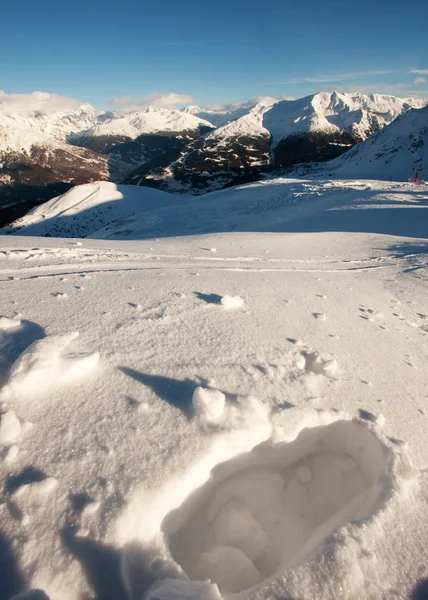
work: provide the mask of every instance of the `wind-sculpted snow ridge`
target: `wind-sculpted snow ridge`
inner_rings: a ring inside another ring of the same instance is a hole
[[[79,334],[77,331],[61,336],[50,336],[33,342],[21,355],[12,366],[7,384],[0,393],[0,400],[14,399],[20,401],[30,401],[35,397],[42,395],[51,388],[63,383],[87,376],[96,366],[99,360],[99,353],[95,352],[81,355],[65,354],[62,353]]]

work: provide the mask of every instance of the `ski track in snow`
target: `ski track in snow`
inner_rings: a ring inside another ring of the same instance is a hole
[[[304,597],[339,598],[344,588],[349,599],[385,597],[408,590],[427,554],[416,544],[417,558],[406,539],[421,530],[413,515],[427,512],[416,499],[419,485],[426,490],[425,478],[411,465],[410,454],[422,471],[428,464],[425,440],[428,382],[422,368],[427,358],[428,312],[421,278],[403,271],[414,255],[372,254],[355,238],[355,251],[339,254],[349,238],[332,233],[321,252],[314,236],[284,257],[282,245],[265,234],[215,235],[206,247],[216,246],[216,256],[202,254],[205,240],[161,242],[158,251],[123,252],[124,243],[83,241],[82,247],[52,239],[46,247],[26,249],[21,239],[7,239],[7,249],[0,254],[0,273],[3,316],[0,320],[0,380],[5,381],[1,391],[0,454],[6,483],[0,521],[31,587],[43,588],[52,600],[75,599],[92,590],[102,599],[110,586],[116,599],[134,598],[221,599],[240,591],[240,598]],[[108,563],[94,566],[96,579],[85,578],[86,557],[109,553],[121,570],[107,579]],[[397,550],[413,566],[407,581],[394,562]],[[394,518],[407,525],[392,532],[388,528]],[[372,247],[385,248],[390,242],[379,236]],[[308,242],[315,244],[312,258],[304,258]],[[419,365],[419,381],[412,376]],[[384,566],[374,557],[385,556]]]

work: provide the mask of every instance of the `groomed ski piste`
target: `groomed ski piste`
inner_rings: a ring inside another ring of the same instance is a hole
[[[105,183],[84,185],[35,209],[0,238],[0,369],[2,502],[0,506],[1,600],[38,588],[35,598],[118,600],[315,600],[413,599],[425,597],[428,578],[428,420],[428,228],[428,188],[407,183],[360,180],[304,180],[274,179],[194,198]]]

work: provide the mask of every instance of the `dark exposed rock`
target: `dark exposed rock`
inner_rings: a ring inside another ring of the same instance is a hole
[[[247,180],[257,178],[257,174],[269,167],[270,163],[270,138],[267,134],[259,136],[244,136],[227,139],[227,144],[220,145],[216,139],[202,137],[184,148],[179,158],[171,164],[165,164],[155,168],[149,163],[136,170],[125,179],[125,183],[148,186],[171,191],[193,192],[197,194],[220,189],[229,184],[236,184]]]
[[[273,150],[274,157],[273,164],[274,168],[280,168],[290,166],[301,163],[316,162],[323,162],[337,157],[347,151],[353,146],[363,140],[350,132],[335,133],[335,134],[320,132],[311,132],[298,135],[290,136],[280,142]]]
[[[89,134],[70,135],[67,140],[74,145],[87,148],[99,153],[107,155],[110,175],[112,181],[120,182],[127,178],[138,167],[149,164],[151,169],[168,164],[176,160],[185,146],[211,129],[201,125],[198,129],[173,132],[158,132],[154,134],[143,134],[134,139],[127,136],[106,135],[96,136]]]

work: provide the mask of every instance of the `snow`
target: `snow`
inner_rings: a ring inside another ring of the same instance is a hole
[[[221,303],[226,309],[232,309],[241,308],[244,304],[243,299],[238,296],[233,296],[227,295],[223,297],[222,296]]]
[[[81,598],[247,600],[281,598],[347,599],[414,598],[427,578],[428,547],[426,543],[428,443],[426,433],[428,398],[426,188],[404,182],[277,178],[196,198],[170,196],[154,190],[109,184],[79,187],[37,209],[0,239],[0,304],[6,320],[0,333],[1,421],[0,475],[4,483],[0,514],[2,541],[10,561],[5,578],[20,574],[12,594],[40,589],[52,600],[77,600]],[[43,237],[71,216],[69,237]],[[225,310],[221,300],[228,296],[246,300],[241,310]]]
[[[95,233],[98,229],[116,227],[127,228],[127,223],[131,224],[136,214],[141,214],[142,207],[146,211],[176,202],[177,198],[170,194],[147,188],[142,189],[134,186],[118,185],[107,182],[97,182],[74,187],[65,194],[34,208],[14,225],[18,232],[42,236],[47,234],[68,237],[85,237]],[[146,217],[149,222],[152,220],[149,212]],[[79,247],[83,243],[79,242],[75,245]],[[4,228],[1,233],[10,231]],[[22,226],[26,229],[21,231]]]
[[[191,196],[170,194],[149,188],[100,182],[76,187],[63,195],[35,208],[11,226],[0,230],[1,234],[31,235],[36,236],[89,237],[101,239],[147,239],[218,232],[259,230],[273,232],[330,231],[369,232],[424,237],[426,233],[425,221],[419,217],[424,209],[425,187],[405,182],[365,180],[333,180],[320,177],[311,180],[309,174],[307,179],[276,178],[205,194],[202,200]],[[211,261],[217,261],[218,249],[212,240],[201,248],[217,250]],[[324,308],[314,312],[326,313]],[[6,256],[0,253],[0,260]]]
[[[16,440],[19,436],[21,432],[21,426],[19,421],[14,411],[10,410],[0,415],[0,444],[7,444]]]
[[[174,531],[167,531],[172,555],[193,580],[212,579],[222,592],[239,592],[264,581],[281,567],[285,569],[295,564],[318,542],[319,536],[352,519],[360,519],[373,513],[383,493],[391,487],[391,456],[373,434],[360,424],[339,420],[329,426],[315,427],[298,435],[295,441],[281,444],[260,444],[246,458],[242,456],[227,464],[227,472],[220,474],[220,469],[199,493],[197,500],[193,497],[179,509],[186,516],[180,524],[180,517],[175,517]],[[305,484],[301,481],[303,469]]]
[[[20,326],[21,322],[19,319],[4,317],[0,317],[0,330],[4,330],[3,331]]]
[[[99,358],[98,352],[75,355],[69,354],[64,356],[63,352],[80,333],[76,331],[60,336],[48,336],[42,339],[34,341],[20,356],[13,365],[11,369],[8,383],[0,393],[0,399],[14,397],[20,399],[32,398],[38,395],[42,395],[48,389],[66,381],[87,376],[97,365]]]
[[[223,393],[214,389],[205,389],[201,387],[197,387],[193,393],[192,402],[193,408],[195,415],[209,423],[215,423],[219,421],[223,413],[225,402],[225,397]]]

